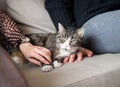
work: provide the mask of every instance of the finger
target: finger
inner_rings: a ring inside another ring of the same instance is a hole
[[[40,49],[43,49],[49,52],[50,52],[49,49],[45,48],[46,47],[36,46]]]
[[[36,53],[35,55],[34,53],[34,58],[40,61],[45,64],[50,64],[47,60],[40,55]]]
[[[39,63],[40,63],[39,67],[40,66],[42,65],[40,61]]]
[[[33,58],[29,58],[29,62],[30,62],[36,65],[41,66],[41,65],[40,61],[36,60]]]
[[[39,54],[44,57],[50,62],[52,62],[51,57],[51,52],[43,48],[41,49],[37,49],[35,50],[37,54]]]
[[[80,51],[85,55],[89,57],[91,57],[93,54],[94,53],[90,50],[85,48],[81,48],[81,50]]]
[[[43,47],[39,47],[38,46],[39,50],[42,50],[38,52],[41,52],[42,56],[43,56],[50,62],[52,62],[51,57],[52,54],[51,54],[50,50],[47,49]]]
[[[69,61],[69,57],[65,57],[63,61],[63,63],[67,63]]]
[[[38,49],[42,50],[51,55],[51,51],[49,49],[42,47],[38,46],[37,45]]]
[[[80,62],[82,60],[83,56],[82,52],[79,51],[77,54],[77,60]]]
[[[76,54],[72,54],[69,59],[70,64],[71,63],[74,62],[75,58],[76,58]]]

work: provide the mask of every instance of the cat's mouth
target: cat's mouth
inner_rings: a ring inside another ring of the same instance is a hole
[[[71,47],[69,46],[60,46],[61,49],[67,51],[71,49]]]
[[[66,51],[70,49],[65,48],[65,52]]]
[[[63,50],[68,51],[72,49],[69,47],[65,47],[67,48],[60,48]]]
[[[80,50],[80,47],[68,47],[64,48],[60,48],[63,50],[68,51],[72,50],[73,51]]]

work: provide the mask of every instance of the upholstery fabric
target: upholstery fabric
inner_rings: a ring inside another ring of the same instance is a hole
[[[7,9],[9,14],[11,14],[11,15],[16,21],[20,22],[20,26],[23,31],[24,29],[24,32],[25,34],[34,33],[32,32],[37,33],[49,33],[47,32],[55,33],[56,31],[54,26],[46,10],[45,9],[44,4],[45,0],[6,0]]]
[[[91,58],[87,58],[83,59],[84,60],[80,62],[68,63],[63,65],[62,67],[56,68],[52,71],[47,73],[41,72],[40,68],[41,67],[30,64],[19,65],[19,67],[22,73],[28,82],[28,83],[30,86],[31,87],[120,87],[120,54],[105,54],[101,55],[96,55]],[[30,33],[29,30],[29,29],[33,28],[35,32],[38,32],[40,28],[43,32],[47,32],[43,30],[48,28],[49,32],[55,32],[55,28],[54,28],[49,16],[43,7],[44,7],[44,0],[11,0],[7,0],[8,11],[13,17],[13,18],[17,17],[16,20],[23,23],[22,25],[24,28],[28,28],[26,32],[24,33]],[[5,0],[0,0],[0,9],[2,5],[4,8],[3,1]],[[37,8],[41,8],[41,9],[38,13],[35,9]],[[35,16],[39,16],[41,18],[33,20],[33,19],[37,17]],[[23,19],[23,17],[21,17],[26,15],[24,14],[27,14],[26,19]],[[24,3],[27,3],[29,4],[26,7]],[[16,3],[16,1],[19,1],[19,4]],[[49,29],[53,29],[54,30],[49,30]],[[37,5],[34,4],[37,3]],[[25,10],[22,9],[25,8]],[[15,11],[18,10],[18,12]],[[23,4],[22,1],[24,2]],[[1,54],[0,56],[1,58]]]
[[[11,62],[10,56],[0,45],[0,87],[28,87],[28,85],[22,74],[21,74],[19,70],[15,64],[15,62],[14,64],[12,60]]]
[[[5,0],[0,0],[0,9],[4,10],[3,9],[5,10],[6,6],[5,5]]]
[[[86,58],[81,62],[77,62],[64,64],[62,67],[56,68],[52,71],[46,73],[41,71],[40,68],[40,67],[35,66],[31,64],[24,65],[20,66],[20,68],[24,74],[26,78],[30,85],[30,87],[120,87],[120,58],[120,54],[105,54],[103,55],[98,55],[94,56],[91,58]]]

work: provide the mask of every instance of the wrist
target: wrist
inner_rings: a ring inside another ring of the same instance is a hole
[[[24,42],[26,43],[21,43],[19,46],[20,51],[22,48],[25,48],[33,45],[29,42]]]
[[[19,46],[20,51],[25,55],[27,52],[28,54],[28,50],[29,52],[33,47],[33,45],[29,42],[25,42],[27,43],[21,43]]]
[[[30,39],[28,37],[24,36],[22,37],[17,41],[18,45],[18,48],[22,43],[26,43],[30,42]]]

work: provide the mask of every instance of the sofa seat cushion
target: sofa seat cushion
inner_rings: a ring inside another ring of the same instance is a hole
[[[78,62],[64,64],[62,67],[57,68],[52,71],[46,73],[41,71],[40,68],[40,67],[29,64],[21,65],[20,68],[22,72],[26,78],[31,87],[120,87],[120,54],[106,54],[102,55],[97,55],[90,58],[86,58],[82,60],[84,61]]]

